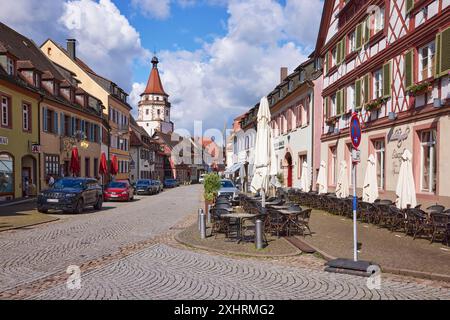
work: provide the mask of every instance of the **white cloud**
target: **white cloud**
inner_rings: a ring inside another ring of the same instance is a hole
[[[280,67],[285,66],[291,71],[307,58],[315,42],[309,40],[317,36],[317,27],[311,26],[308,32],[314,36],[306,37],[301,32],[294,33],[295,28],[287,28],[287,11],[304,9],[306,0],[296,1],[295,7],[289,0],[284,7],[276,1],[266,0],[250,0],[244,1],[231,0],[227,8],[230,16],[227,25],[227,34],[223,37],[218,37],[211,41],[202,41],[202,48],[196,52],[182,51],[165,51],[160,53],[160,70],[165,89],[171,95],[172,109],[172,119],[178,128],[192,129],[194,120],[202,120],[204,130],[214,127],[221,130],[225,119],[229,121],[256,104],[262,96],[267,94],[280,82]],[[307,14],[320,16],[321,5]],[[296,15],[290,13],[290,17],[299,17],[300,13]],[[296,21],[297,28],[304,23]]]
[[[83,58],[96,72],[112,80],[128,90],[132,81],[132,70],[133,62],[137,59],[148,58],[149,54],[142,46],[139,33],[131,26],[126,17],[122,15],[117,7],[109,0],[101,0],[97,2],[90,0],[78,0],[66,2],[64,12],[59,21],[68,31],[69,36],[78,39],[78,46],[79,56]]]
[[[136,106],[134,107],[132,112],[136,119],[138,115],[137,108],[138,102],[139,102],[141,98],[140,95],[144,92],[146,85],[145,83],[133,83],[129,98],[129,102],[132,106]]]
[[[78,39],[78,56],[84,60],[88,65],[98,73],[114,81],[127,90],[131,89],[133,63],[137,60],[148,58],[150,54],[142,47],[139,33],[133,28],[111,0],[73,0],[69,1],[53,0],[15,0],[3,5],[0,11],[0,20],[21,33],[35,40],[39,46],[46,38],[51,38],[64,45],[65,38],[74,38]]]
[[[170,15],[170,0],[132,0],[131,3],[134,8],[139,10],[145,16],[154,18],[159,19],[167,19]]]

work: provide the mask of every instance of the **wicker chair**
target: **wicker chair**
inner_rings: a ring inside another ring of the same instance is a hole
[[[389,208],[390,216],[390,230],[393,232],[402,230],[402,231],[406,230],[406,216],[405,211],[398,209],[395,205],[391,205]]]
[[[429,212],[432,213],[443,213],[445,209],[445,207],[441,205],[435,204],[437,205],[433,205],[425,209]]]
[[[435,213],[431,213],[431,224],[432,228],[431,237],[430,243],[433,243],[435,239],[440,238],[441,238],[443,243],[446,243],[446,245],[449,245],[450,231],[450,216],[446,214]]]
[[[432,231],[432,227],[431,223],[428,218],[427,214],[423,211],[419,209],[408,209],[407,212],[407,222],[410,230],[412,226],[413,235],[413,239],[416,239],[417,237],[422,235],[427,237],[431,235]]]
[[[285,222],[286,221],[284,215],[283,215],[276,210],[268,208],[268,217],[265,221],[265,230],[271,234],[275,235],[279,238],[280,237],[280,233],[282,233]]]
[[[263,222],[263,226],[266,226],[266,220],[270,219],[269,218],[269,214],[260,214],[252,218],[246,218],[242,219],[241,231],[242,239],[245,242],[254,242],[256,231],[256,222],[257,220],[261,220]],[[263,234],[263,240],[266,246],[268,242],[265,233],[265,229],[264,227]]]

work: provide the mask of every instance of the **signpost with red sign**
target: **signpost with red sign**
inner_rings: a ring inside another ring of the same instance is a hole
[[[360,145],[361,141],[361,126],[359,118],[357,113],[353,112],[350,124],[350,133],[351,141],[353,146],[352,155],[352,170],[353,192],[353,218],[354,244],[354,261],[356,262],[358,259],[358,251],[357,234],[357,205],[356,182],[356,170],[357,164],[360,160],[360,153],[358,149]]]

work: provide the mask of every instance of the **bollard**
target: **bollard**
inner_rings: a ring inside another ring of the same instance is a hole
[[[201,209],[198,209],[198,229],[200,232],[201,228],[200,230],[201,226],[201,222],[200,217],[203,212],[203,209],[199,208]]]
[[[200,235],[201,239],[206,239],[206,223],[205,218],[206,220],[206,215],[202,212],[200,215]]]
[[[259,219],[257,220],[256,220],[255,239],[256,250],[257,248],[258,250],[263,249],[263,222]]]
[[[210,224],[211,224],[211,205],[208,205],[207,219],[207,223]]]

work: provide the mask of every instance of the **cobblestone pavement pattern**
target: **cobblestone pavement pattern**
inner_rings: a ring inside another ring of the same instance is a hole
[[[79,265],[83,263],[118,251],[120,247],[151,238],[165,231],[189,214],[195,212],[199,205],[201,185],[189,187],[182,187],[165,191],[159,195],[150,197],[141,197],[139,201],[128,203],[105,203],[103,212],[87,212],[81,215],[64,218],[57,222],[31,228],[27,230],[23,229],[0,233],[0,293],[10,288],[58,273],[64,273],[67,267],[71,265]]]
[[[282,266],[253,260],[239,260],[223,257],[211,256],[158,244],[110,264],[104,268],[82,275],[81,290],[68,290],[64,283],[35,297],[37,299],[224,299],[263,299],[396,299],[450,299],[450,290],[430,287],[413,283],[407,283],[382,279],[380,290],[369,290],[366,284],[367,279],[348,275],[326,273],[322,271]]]
[[[272,259],[234,257],[189,249],[175,242],[173,236],[179,228],[184,228],[195,221],[195,212],[199,206],[201,185],[169,190],[158,196],[144,198],[129,204],[106,204],[107,209],[101,212],[65,217],[60,221],[24,230],[9,231],[0,233],[0,298],[59,299],[450,299],[450,289],[434,282],[382,275],[381,290],[369,290],[366,285],[366,278],[324,272],[321,260],[309,255]],[[66,284],[68,275],[64,272],[69,265],[81,265],[81,290],[68,290]]]

